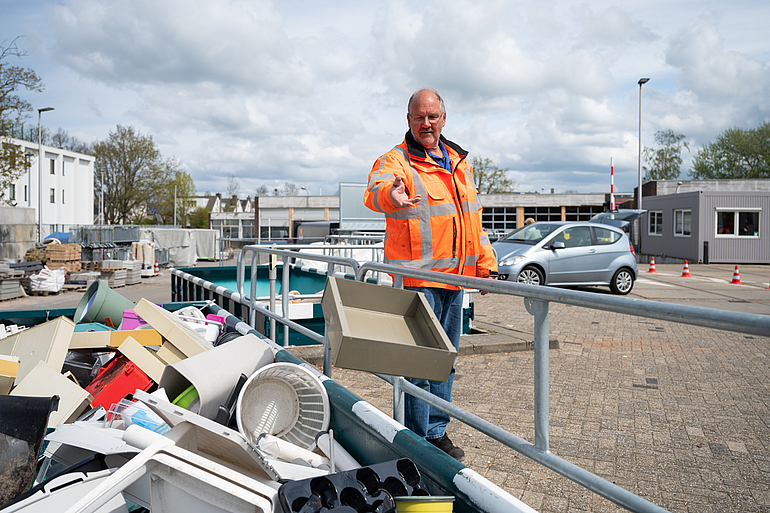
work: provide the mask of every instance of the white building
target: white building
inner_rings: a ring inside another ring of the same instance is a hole
[[[6,196],[15,202],[16,206],[34,208],[37,216],[41,207],[42,238],[56,231],[69,231],[71,226],[94,224],[94,157],[75,152],[47,146],[42,147],[43,152],[42,167],[38,164],[38,144],[11,138],[10,142],[22,147],[27,157],[28,168],[25,173],[10,186]]]

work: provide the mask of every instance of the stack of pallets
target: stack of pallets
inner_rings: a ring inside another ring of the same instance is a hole
[[[126,281],[126,285],[131,285],[141,283],[142,275],[141,270],[142,266],[142,262],[138,260],[126,260],[122,262],[127,271]]]
[[[31,248],[26,251],[24,259],[25,261],[30,262],[39,261],[45,263],[46,259],[46,248],[43,247],[39,248]]]
[[[69,274],[68,283],[73,284],[81,285],[87,288],[92,283],[100,278],[100,273],[96,272],[82,271],[84,272],[73,273]]]
[[[123,260],[105,260],[101,262],[101,279],[107,281],[108,286],[111,288],[115,288],[122,287],[126,285],[127,272]]]
[[[52,270],[63,268],[67,269],[68,273],[81,271],[81,246],[78,244],[49,244],[45,249],[46,266]]]
[[[21,281],[24,273],[12,268],[7,264],[0,264],[0,301],[19,297],[22,295],[21,288]]]

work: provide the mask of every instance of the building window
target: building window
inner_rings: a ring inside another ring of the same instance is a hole
[[[65,202],[65,191],[63,188],[61,192],[62,192],[61,203],[64,204]]]
[[[50,160],[50,174],[53,175],[55,174],[55,160]]]
[[[51,188],[53,189],[50,189],[50,203],[53,204],[55,203],[55,189]]]
[[[684,236],[689,237],[691,234],[691,210],[674,210],[674,236]]]
[[[761,210],[742,210],[738,211],[717,209],[716,236],[741,237],[759,237],[759,219]]]
[[[489,207],[483,209],[482,218],[482,227],[486,229],[489,233],[500,234],[511,232],[517,228],[517,211],[516,207]]]
[[[650,235],[662,235],[663,215],[663,211],[649,211],[648,234]]]
[[[13,201],[16,200],[16,193],[15,184],[10,184],[9,189],[9,200]]]
[[[28,200],[28,187],[26,184],[24,187],[24,201],[27,202]]]

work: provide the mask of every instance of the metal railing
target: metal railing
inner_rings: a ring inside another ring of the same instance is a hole
[[[626,297],[598,295],[588,292],[546,287],[538,287],[511,282],[476,278],[393,266],[371,261],[360,265],[353,259],[330,256],[298,253],[281,249],[246,246],[239,257],[237,284],[241,301],[251,309],[250,324],[254,327],[254,314],[259,307],[271,320],[271,336],[275,336],[274,321],[284,323],[284,346],[288,340],[288,328],[295,329],[304,335],[324,344],[324,373],[331,378],[331,352],[327,337],[319,335],[283,317],[288,309],[281,311],[283,315],[275,314],[274,278],[271,279],[271,306],[269,312],[254,300],[256,284],[256,265],[252,264],[251,295],[244,295],[245,263],[244,253],[252,252],[254,262],[259,252],[265,252],[283,259],[283,304],[288,304],[289,258],[301,257],[352,267],[357,281],[364,281],[368,272],[387,273],[394,275],[394,286],[401,288],[405,276],[498,293],[522,297],[528,312],[534,316],[534,398],[535,444],[531,443],[493,424],[415,386],[402,377],[377,374],[393,386],[394,419],[404,424],[404,394],[409,394],[426,402],[464,423],[626,509],[636,512],[662,512],[666,510],[551,453],[549,446],[549,304],[553,302],[598,310],[763,336],[770,336],[770,316],[667,303]],[[333,264],[328,275],[334,275]]]
[[[283,344],[286,348],[289,344],[289,330],[293,329],[308,337],[324,344],[325,354],[330,346],[325,336],[320,336],[314,332],[288,319],[290,296],[289,292],[290,260],[300,258],[324,262],[328,264],[327,276],[335,276],[335,265],[351,267],[355,275],[359,268],[359,263],[355,259],[330,255],[321,255],[260,246],[245,246],[241,251],[238,257],[236,273],[236,285],[240,303],[249,309],[249,325],[255,327],[257,310],[270,318],[270,339],[276,343],[276,319],[283,324]],[[269,265],[269,311],[256,295],[258,264],[258,259],[261,254],[271,255],[271,261]],[[282,275],[281,314],[276,314],[276,303],[277,259],[281,256]],[[245,275],[248,256],[250,254],[250,290],[248,295],[245,290]],[[326,363],[328,359],[325,355],[324,362],[324,371],[331,371],[331,365]],[[319,248],[319,246],[307,245],[304,249]]]

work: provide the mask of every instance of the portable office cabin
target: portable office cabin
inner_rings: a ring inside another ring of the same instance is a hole
[[[669,257],[703,263],[770,263],[770,191],[697,191],[671,195],[645,197],[644,206],[647,211],[643,221],[641,254],[652,256]]]

